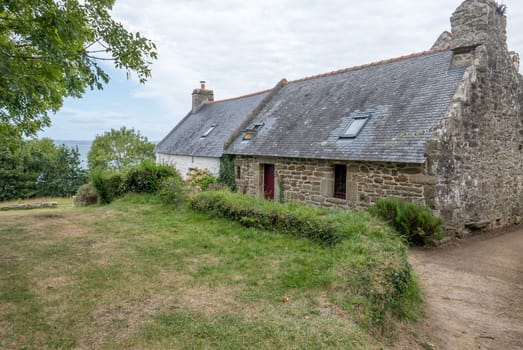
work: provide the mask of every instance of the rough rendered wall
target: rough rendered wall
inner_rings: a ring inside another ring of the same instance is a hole
[[[167,154],[157,153],[156,156],[156,162],[159,164],[166,164],[174,166],[179,171],[181,175],[185,178],[191,168],[198,168],[202,169],[207,168],[212,173],[217,176],[219,174],[220,162],[219,158],[203,157],[183,156],[171,155]]]
[[[430,172],[437,176],[434,207],[445,220],[449,234],[464,235],[477,230],[497,228],[517,223],[521,220],[522,166],[522,119],[520,113],[520,82],[506,46],[506,17],[496,10],[496,4],[489,0],[468,0],[452,16],[452,39],[449,47],[456,50],[454,65],[469,65],[461,85],[458,89],[444,123],[438,131],[434,141],[427,146]]]
[[[262,168],[263,164],[275,164],[275,191],[276,199],[280,198],[280,184],[283,180],[284,200],[301,202],[326,207],[338,207],[356,209],[361,209],[367,207],[381,198],[394,197],[404,198],[413,202],[425,204],[425,198],[433,198],[432,189],[436,179],[426,175],[426,166],[418,164],[381,163],[347,162],[320,160],[279,158],[263,158],[243,156],[237,156],[235,160],[237,186],[239,191],[254,196],[262,196],[263,173]],[[347,195],[345,200],[333,197],[334,181],[334,164],[345,164],[347,168]]]

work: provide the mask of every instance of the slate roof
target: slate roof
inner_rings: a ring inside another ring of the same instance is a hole
[[[191,112],[155,147],[155,152],[167,154],[209,157],[221,157],[223,154],[223,147],[226,140],[231,134],[246,118],[270,91],[264,91],[257,93],[235,98],[207,103],[195,113]],[[200,137],[215,124],[215,129],[205,138]]]
[[[250,141],[242,141],[243,133],[239,134],[226,150],[227,154],[282,157],[415,163],[423,163],[426,159],[423,148],[432,135],[433,128],[441,122],[448,109],[466,68],[450,68],[453,52],[440,50],[412,55],[398,59],[347,69],[294,81],[277,92],[254,117],[248,128],[260,123],[264,124]],[[354,118],[370,115],[369,120],[357,137],[348,139],[339,137]]]

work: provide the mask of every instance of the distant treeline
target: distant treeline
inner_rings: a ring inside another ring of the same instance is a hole
[[[34,197],[55,196],[63,197],[73,195],[81,184],[86,183],[86,172],[81,166],[80,154],[77,147],[71,148],[64,145],[57,146],[51,139],[31,140],[24,140],[12,138],[3,138],[0,142],[0,200],[21,199]]]

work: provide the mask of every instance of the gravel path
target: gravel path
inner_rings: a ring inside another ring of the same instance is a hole
[[[443,349],[448,350],[493,349],[499,350],[523,349],[523,227],[500,233],[493,233],[474,237],[432,250],[410,250],[409,257],[419,278],[425,300],[427,317],[407,332],[415,337],[410,336],[411,341],[402,341],[394,348],[399,349]]]

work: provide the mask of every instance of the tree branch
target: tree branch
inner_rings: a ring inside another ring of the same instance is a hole
[[[88,54],[86,56],[89,58],[96,60],[107,61],[114,61],[117,59],[113,58],[104,58],[100,57],[92,56]]]

